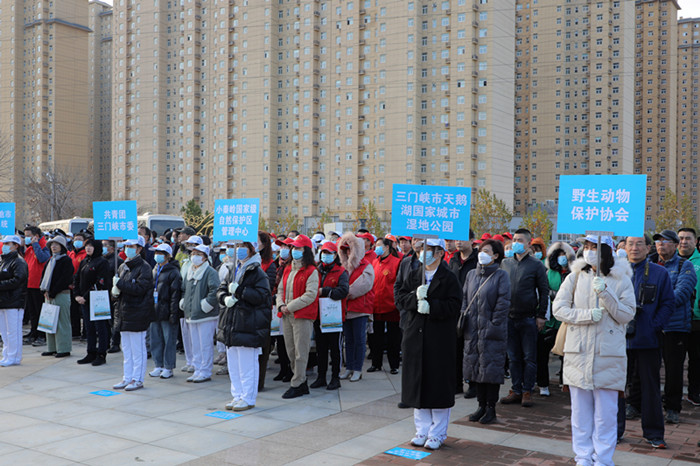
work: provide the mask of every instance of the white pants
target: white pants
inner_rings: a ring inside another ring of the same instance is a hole
[[[194,377],[201,377],[210,378],[212,375],[214,346],[214,336],[217,325],[217,320],[208,320],[201,322],[188,322],[192,347],[192,361],[194,368]]]
[[[414,409],[414,421],[417,436],[426,436],[429,438],[435,438],[442,442],[446,439],[450,413],[451,409]]]
[[[193,366],[192,347],[192,342],[190,334],[190,328],[185,318],[180,318],[180,322],[184,352],[185,352],[186,365]]]
[[[217,341],[216,343],[216,347],[217,353],[223,353],[227,352],[227,349],[225,345],[221,342]]]
[[[573,449],[577,463],[586,466],[595,465],[614,465],[613,456],[617,441],[618,392],[614,390],[601,389],[587,390],[569,386],[571,401],[571,420]]]
[[[126,381],[136,381],[143,382],[145,377],[147,362],[146,335],[146,331],[138,332],[131,332],[121,331],[121,345],[124,357],[123,370],[124,374],[123,379]]]
[[[259,377],[259,369],[258,356],[262,353],[262,348],[241,347],[236,346],[232,347],[227,347],[227,362],[231,386],[231,393],[234,400],[241,399],[249,405],[255,405],[256,401]]]
[[[3,341],[2,362],[10,364],[20,364],[22,357],[22,325],[24,309],[0,309],[0,335]]]

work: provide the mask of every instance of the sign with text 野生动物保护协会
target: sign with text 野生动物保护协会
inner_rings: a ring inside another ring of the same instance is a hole
[[[135,240],[138,236],[137,205],[136,201],[103,201],[93,203],[94,235],[96,240],[108,240],[114,238],[120,238],[130,240]]]
[[[4,236],[11,235],[15,235],[15,222],[16,212],[15,203],[0,203],[0,235]]]
[[[443,239],[469,240],[471,188],[417,185],[393,184],[391,233],[398,236],[411,236],[421,235],[436,236]]]
[[[644,232],[645,207],[646,203],[646,175],[565,175],[560,177],[557,228],[557,233],[581,234],[587,231],[596,231],[611,232],[617,236],[641,236]]]
[[[244,199],[229,199],[215,200],[214,221],[213,237],[215,242],[228,241],[233,241],[254,242],[258,241],[259,207],[259,198],[246,198]]]

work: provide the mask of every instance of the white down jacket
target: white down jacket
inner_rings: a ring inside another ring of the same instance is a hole
[[[626,324],[634,317],[636,305],[632,280],[633,272],[627,261],[618,259],[608,275],[604,277],[607,288],[599,296],[599,307],[604,308],[601,320],[596,323],[591,320],[591,310],[596,307],[596,294],[591,287],[595,273],[591,270],[583,270],[587,264],[580,258],[571,266],[572,272],[567,277],[561,287],[553,304],[553,314],[559,320],[568,324],[564,349],[563,384],[588,390],[603,389],[623,391],[625,387],[627,363],[626,346]]]

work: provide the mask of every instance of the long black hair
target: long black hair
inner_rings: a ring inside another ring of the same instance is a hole
[[[315,267],[316,265],[313,250],[307,246],[303,246],[303,255],[301,260],[302,264],[302,268],[305,267],[310,266]]]
[[[601,243],[601,252],[600,250],[601,258],[600,271],[602,275],[608,276],[615,262],[614,257],[612,253],[612,249],[607,244]],[[593,268],[588,264],[581,270],[587,271]]]

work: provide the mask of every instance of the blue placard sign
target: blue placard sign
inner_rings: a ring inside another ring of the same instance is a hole
[[[90,394],[96,395],[98,396],[109,397],[121,394],[118,392],[107,390],[100,390],[98,391],[90,392]]]
[[[100,240],[107,240],[113,238],[119,238],[135,240],[138,235],[137,210],[137,201],[108,201],[106,202],[93,202],[93,211],[95,239]]]
[[[214,221],[214,242],[230,241],[234,241],[258,242],[259,206],[259,198],[246,198],[244,199],[229,199],[215,200]]]
[[[241,416],[241,414],[232,413],[223,411],[217,411],[210,413],[206,414],[206,416],[218,418],[222,419],[227,420],[233,419]]]
[[[403,448],[397,448],[399,447],[388,450],[384,453],[388,454],[401,457],[414,460],[421,460],[430,455],[431,453],[427,452]]]
[[[646,175],[566,175],[560,177],[557,228],[557,233],[581,234],[587,231],[605,231],[621,236],[642,236],[644,232],[645,208],[647,179]]]
[[[15,218],[16,214],[15,203],[0,203],[0,234],[4,236],[9,235],[15,235]]]
[[[471,189],[459,187],[445,187],[417,185],[393,184],[391,234],[398,236],[435,235],[442,239],[469,240]]]

